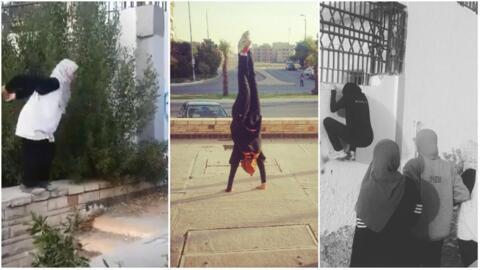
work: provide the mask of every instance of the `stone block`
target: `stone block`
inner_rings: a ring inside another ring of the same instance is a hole
[[[79,194],[85,192],[85,188],[84,185],[80,184],[70,184],[68,187],[68,195],[72,195]]]
[[[10,237],[10,229],[11,228],[7,227],[2,226],[2,239],[9,239]]]
[[[65,186],[59,186],[54,190],[50,191],[50,197],[53,198],[67,195],[68,193],[68,188]]]
[[[32,200],[32,195],[28,193],[26,193],[20,190],[19,186],[15,186],[15,187],[2,188],[2,209],[9,207],[23,206],[24,205],[29,204]]]
[[[29,237],[17,242],[13,243],[9,245],[3,245],[3,242],[2,245],[2,261],[3,263],[3,258],[19,254],[23,252],[32,250],[34,248],[33,245],[33,238]]]
[[[56,209],[68,207],[68,197],[66,196],[60,196],[62,197],[52,198],[49,201],[48,199],[47,207],[48,211],[54,210]]]
[[[110,198],[115,196],[115,192],[114,188],[104,188],[106,189],[101,189],[99,192],[99,199],[103,199]]]
[[[2,258],[2,267],[31,267],[31,265],[33,261],[33,257],[30,251],[25,251],[13,256]]]
[[[92,191],[94,191],[100,189],[100,185],[99,182],[95,181],[91,181],[93,182],[88,182],[83,184],[84,186],[84,188],[85,192]]]
[[[73,195],[69,195],[67,198],[68,206],[71,207],[76,207],[79,203],[79,195],[77,194]]]
[[[90,202],[99,200],[100,194],[101,193],[97,190],[98,191],[86,192],[78,195],[78,203],[81,204]]]
[[[99,187],[101,189],[109,188],[112,187],[112,183],[107,181],[98,181]]]
[[[11,238],[27,234],[29,234],[28,230],[30,227],[30,225],[28,224],[17,224],[19,225],[15,225],[11,227],[10,228],[10,237],[8,238]]]
[[[42,201],[40,202],[35,202],[26,206],[26,209],[27,215],[30,215],[32,212],[38,215],[47,216],[48,214],[48,201]]]
[[[2,220],[11,220],[17,218],[23,217],[28,215],[27,208],[27,206],[20,206],[16,207],[9,207],[4,210],[4,212],[1,212],[5,215],[2,218]]]
[[[32,197],[32,201],[34,202],[48,200],[46,199],[50,198],[50,191],[45,190],[45,191],[42,192],[38,194],[33,195]]]

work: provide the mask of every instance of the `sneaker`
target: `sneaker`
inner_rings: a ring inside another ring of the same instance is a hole
[[[39,186],[49,191],[54,191],[58,188],[52,185],[47,181],[41,181],[39,184]]]
[[[345,156],[346,157],[344,157],[340,160],[345,161],[355,161],[356,159],[356,153],[353,151],[348,151]]]
[[[333,159],[343,160],[347,155],[348,154],[343,151],[331,151],[333,152],[329,153],[328,158]]]
[[[39,195],[45,191],[46,191],[46,189],[42,187],[28,187],[22,184],[21,186],[20,184],[20,188],[23,192],[32,194],[33,195]]]

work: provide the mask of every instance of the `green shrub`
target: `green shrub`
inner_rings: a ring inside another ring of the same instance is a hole
[[[147,142],[142,142],[136,145],[136,151],[135,156],[132,161],[132,174],[134,175],[141,176],[145,180],[150,182],[159,183],[166,181],[168,174],[168,160],[167,155],[168,143],[166,142],[161,143],[153,141],[154,142],[149,142],[145,141]]]
[[[61,228],[53,227],[47,224],[46,219],[48,218],[32,213],[32,224],[29,230],[30,233],[33,237],[35,250],[34,259],[32,265],[34,267],[89,267],[88,259],[79,255],[80,248],[80,244],[75,241],[74,234],[78,227],[79,221],[78,216],[69,217],[66,224],[62,224]]]

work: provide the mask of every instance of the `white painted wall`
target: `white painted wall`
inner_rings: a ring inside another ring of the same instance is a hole
[[[439,139],[439,152],[450,151],[453,147],[457,148],[470,140],[477,141],[477,17],[475,13],[455,2],[407,2],[408,20],[404,78],[404,85],[401,90],[404,95],[402,142],[403,157],[413,157],[415,150],[413,141],[416,131],[415,127],[417,121],[421,121],[424,127],[431,128],[437,132]]]

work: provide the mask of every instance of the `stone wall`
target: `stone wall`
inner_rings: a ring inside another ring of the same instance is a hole
[[[230,137],[230,128],[231,118],[171,118],[170,133],[172,138],[201,138],[224,137]],[[311,118],[263,118],[262,123],[262,136],[266,138],[283,138],[294,137],[315,138],[318,134],[318,120],[315,116]]]
[[[125,183],[117,185],[113,185],[105,181],[93,181],[80,184],[75,184],[69,180],[62,180],[51,183],[57,189],[54,191],[46,191],[37,195],[22,192],[18,186],[6,188],[2,188],[2,267],[30,267],[32,260],[33,240],[27,230],[30,226],[31,218],[31,212],[47,217],[47,221],[50,225],[55,226],[65,222],[68,216],[78,211],[79,214],[84,217],[96,213],[102,209],[112,201],[127,196],[131,196],[154,189],[156,185],[145,182],[138,182],[128,181]]]

